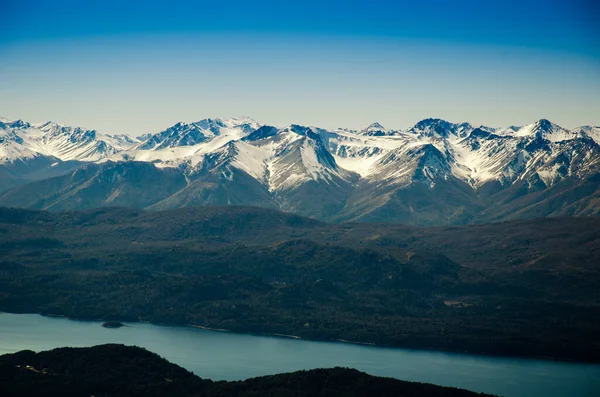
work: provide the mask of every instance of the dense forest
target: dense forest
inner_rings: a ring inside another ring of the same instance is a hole
[[[112,344],[86,348],[62,348],[37,353],[26,351],[0,356],[0,395],[7,397],[28,396],[145,396],[252,397],[265,396],[276,397],[397,396],[466,397],[483,395],[460,389],[372,376],[352,369],[338,368],[303,371],[267,376],[232,382],[206,380],[142,348]]]
[[[562,218],[523,220],[496,224],[429,228],[390,224],[330,224],[270,210],[246,207],[202,207],[160,212],[148,212],[119,208],[57,213],[0,208],[0,311],[31,312],[89,319],[194,325],[244,332],[294,335],[319,340],[343,340],[392,346],[441,349],[491,354],[539,356],[594,361],[600,361],[600,218]]]

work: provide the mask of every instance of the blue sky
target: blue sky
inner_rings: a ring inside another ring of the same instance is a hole
[[[158,131],[180,120],[191,121],[206,117],[247,115],[263,123],[283,125],[293,122],[328,127],[363,127],[376,120],[391,128],[405,128],[428,116],[491,125],[525,124],[544,117],[567,127],[600,123],[600,7],[595,0],[553,1],[320,1],[287,2],[279,1],[160,2],[144,1],[5,1],[0,2],[3,23],[0,27],[0,116],[38,121],[50,119],[112,132],[139,134]]]

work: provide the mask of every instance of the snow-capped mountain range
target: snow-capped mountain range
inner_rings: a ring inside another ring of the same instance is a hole
[[[45,156],[54,157],[63,161],[73,160],[84,161],[96,161],[132,147],[140,142],[135,138],[124,135],[108,135],[100,134],[93,130],[67,126],[51,121],[39,124],[31,124],[22,120],[10,121],[4,118],[0,118],[0,137],[2,144],[0,148],[0,163],[4,163],[21,160],[38,156]]]
[[[587,215],[597,214],[600,207],[594,200],[600,168],[600,127],[586,126],[568,130],[544,119],[522,127],[495,128],[428,118],[405,130],[392,130],[376,122],[361,130],[337,129],[333,130],[297,125],[280,128],[260,124],[247,117],[206,119],[190,123],[180,122],[163,131],[138,137],[101,134],[94,130],[66,126],[52,122],[37,124],[0,118],[0,192],[0,205],[55,209],[83,208],[106,205],[129,205],[154,209],[206,204],[225,205],[232,204],[268,206],[327,220],[400,221],[424,224],[477,222],[522,216]]]

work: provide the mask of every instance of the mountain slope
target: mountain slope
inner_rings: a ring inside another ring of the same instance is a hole
[[[2,194],[0,200],[10,206],[56,210],[81,209],[108,206],[131,206],[139,208],[145,207],[172,195],[186,185],[185,177],[178,170],[167,169],[161,170],[148,163],[129,162],[127,163],[115,163],[91,164],[78,168],[69,174],[47,179],[15,188]]]
[[[194,165],[188,168],[190,182],[187,187],[173,196],[151,207],[153,209],[164,209],[192,205],[253,205],[272,208],[279,208],[298,213],[323,218],[335,213],[343,206],[346,197],[352,189],[352,182],[355,176],[337,166],[334,159],[325,148],[319,135],[309,128],[295,125],[278,130],[273,127],[263,128],[238,141],[230,141],[219,148],[203,155]],[[313,200],[306,200],[310,196]]]
[[[136,146],[134,149],[139,150],[158,150],[183,146],[191,146],[208,141],[219,136],[230,136],[236,140],[256,130],[260,125],[249,118],[244,117],[242,118],[220,119],[206,119],[191,123],[186,123],[180,122],[165,130],[151,136],[145,141]]]
[[[191,123],[178,123],[160,133],[144,135],[141,140],[123,135],[103,135],[94,131],[48,123],[34,125],[21,121],[2,121],[0,128],[0,205],[18,205],[35,208],[80,208],[97,203],[110,206],[111,199],[96,200],[94,188],[81,190],[81,195],[74,195],[62,185],[35,181],[69,173],[85,164],[144,162],[173,175],[180,175],[185,181],[159,195],[148,193],[143,201],[126,194],[119,196],[118,204],[142,208],[167,209],[198,205],[252,205],[289,211],[323,220],[403,222],[424,225],[466,223],[534,216],[554,216],[565,214],[581,216],[598,214],[597,195],[589,186],[600,171],[600,149],[598,127],[584,126],[569,130],[543,119],[522,127],[493,128],[426,118],[407,130],[388,130],[377,122],[360,131],[342,129],[330,130],[293,124],[283,128],[261,125],[246,117],[225,119],[206,119]],[[109,180],[89,180],[87,184],[105,184],[97,190],[120,191],[124,189],[120,177]],[[18,190],[19,185],[34,183],[30,188]],[[155,184],[149,180],[146,189],[154,189]],[[145,188],[140,185],[132,189],[141,192]],[[125,165],[114,170],[126,172]],[[59,207],[50,202],[62,202]]]
[[[52,122],[48,122],[37,126],[35,128],[43,133],[38,139],[32,142],[32,146],[37,148],[41,152],[50,154],[62,160],[75,160],[93,162],[108,157],[116,153],[120,150],[106,141],[101,139],[98,133],[93,130],[87,130],[77,127],[69,127]]]
[[[69,127],[52,122],[43,123],[38,125],[32,125],[21,120],[13,121],[2,119],[0,123],[0,192],[31,182],[65,174],[73,170],[84,163],[96,161],[115,154],[119,151],[127,149],[137,142],[135,139],[123,135],[119,136],[102,135],[93,130],[87,130],[77,127]]]
[[[326,148],[320,135],[314,129],[296,125],[292,125],[280,131],[275,136],[254,142],[259,147],[272,149],[273,157],[268,163],[268,177],[269,189],[273,194],[280,209],[305,215],[313,216],[320,219],[325,219],[343,208],[346,199],[352,189],[353,182],[357,179],[356,175],[341,168]]]
[[[137,143],[137,139],[122,135],[108,135],[100,134],[96,131],[75,127],[66,126],[55,122],[48,122],[34,125],[18,120],[11,122],[0,122],[0,133],[4,135],[12,135],[13,141],[20,146],[12,145],[13,157],[30,157],[34,154],[48,156],[64,161],[73,160],[91,162],[112,156],[119,151],[128,149]]]

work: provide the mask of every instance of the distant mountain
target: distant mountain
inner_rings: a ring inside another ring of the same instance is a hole
[[[423,120],[407,130],[389,130],[377,122],[360,131],[342,129],[330,130],[293,124],[283,128],[261,125],[247,117],[205,119],[190,123],[178,123],[158,133],[132,138],[125,135],[104,135],[94,131],[48,123],[33,125],[23,121],[1,121],[0,126],[0,205],[15,205],[51,208],[42,196],[62,197],[63,208],[84,208],[86,202],[109,206],[111,202],[92,196],[76,200],[58,185],[37,180],[64,175],[85,164],[144,162],[184,179],[186,184],[166,197],[147,195],[143,208],[165,209],[196,205],[252,205],[274,208],[332,221],[388,221],[421,224],[459,224],[533,216],[580,215],[598,215],[598,192],[591,187],[600,171],[600,127],[584,126],[569,130],[544,119],[522,127],[492,128],[431,118]],[[135,189],[156,190],[159,179]],[[123,201],[122,205],[141,206],[140,200]],[[85,189],[85,195],[96,195],[95,189]],[[34,183],[30,189],[18,188],[27,183]]]
[[[33,153],[39,155],[54,157],[62,161],[73,160],[91,162],[103,159],[123,150],[128,149],[140,142],[136,139],[125,135],[109,135],[101,134],[96,131],[75,127],[66,126],[55,122],[49,122],[33,125],[21,120],[0,122],[0,133],[4,136],[13,137],[12,156],[4,155],[2,161],[4,162],[29,156]]]
[[[231,136],[238,139],[252,132],[258,128],[259,124],[249,118],[244,117],[242,118],[220,119],[206,119],[191,123],[186,123],[180,122],[156,134],[149,136],[147,140],[136,146],[135,149],[142,150],[157,150],[182,146],[192,146],[204,142],[218,136]]]
[[[407,131],[420,135],[432,137],[447,138],[456,137],[461,138],[467,136],[474,128],[470,123],[464,123],[456,124],[440,119],[429,118],[421,121]]]
[[[600,126],[582,126],[571,130],[572,132],[581,133],[588,135],[598,143],[600,143]]]
[[[441,396],[456,397],[485,395],[460,389],[372,376],[352,369],[340,368],[318,369],[266,376],[239,381],[219,382],[203,379],[143,348],[112,344],[83,348],[62,348],[40,352],[26,351],[0,356],[0,386],[5,396],[150,396],[226,396],[239,397],[248,396],[295,397],[322,396]]]
[[[130,148],[139,143],[137,139],[124,135],[110,135],[100,134],[94,130],[66,126],[53,122],[49,122],[33,125],[22,120],[10,121],[6,119],[0,118],[0,191],[2,191],[34,181],[49,178],[67,173],[82,165],[104,159],[117,153]]]
[[[375,122],[359,132],[360,135],[371,136],[380,136],[393,135],[394,131],[393,130],[389,130],[384,127],[379,123]]]
[[[186,179],[181,173],[173,169],[160,169],[149,163],[139,162],[122,162],[118,163],[107,162],[99,164],[89,164],[79,167],[67,174],[20,186],[4,193],[2,197],[7,204],[13,207],[41,208],[53,210],[81,209],[108,206],[129,206],[141,208],[149,206],[174,194],[186,186]]]
[[[103,139],[95,130],[88,130],[77,127],[69,127],[53,122],[49,122],[36,126],[34,129],[44,134],[31,141],[32,146],[42,152],[56,157],[62,160],[96,161],[117,153],[121,148],[114,147],[107,139]],[[32,131],[24,131],[27,135],[32,134]]]

